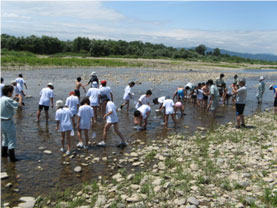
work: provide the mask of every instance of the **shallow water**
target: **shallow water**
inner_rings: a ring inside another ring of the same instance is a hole
[[[14,164],[5,159],[2,159],[2,172],[7,172],[10,177],[1,182],[2,188],[2,202],[9,202],[15,205],[19,202],[18,198],[22,196],[31,196],[46,195],[60,190],[64,190],[68,187],[78,186],[85,182],[89,182],[99,176],[108,176],[112,174],[110,166],[115,158],[119,159],[124,157],[124,152],[131,152],[133,148],[144,148],[134,143],[139,140],[146,143],[152,140],[161,139],[169,134],[176,133],[190,134],[199,126],[213,128],[218,124],[224,123],[235,120],[235,113],[232,105],[220,106],[216,118],[213,118],[202,109],[192,104],[186,104],[185,112],[187,115],[182,118],[178,119],[177,129],[166,129],[161,125],[162,119],[162,115],[155,112],[155,109],[159,106],[152,107],[152,111],[149,120],[148,130],[143,132],[138,132],[133,129],[132,124],[133,120],[132,113],[134,109],[134,101],[148,89],[152,90],[153,94],[151,98],[167,95],[171,96],[179,85],[184,85],[184,83],[179,81],[173,82],[162,80],[161,84],[152,84],[145,75],[150,74],[155,78],[156,70],[124,68],[119,69],[107,68],[95,68],[92,70],[97,72],[99,78],[108,80],[108,84],[113,90],[115,104],[119,107],[121,103],[124,89],[128,82],[132,80],[136,81],[139,80],[143,84],[137,84],[133,89],[135,96],[133,101],[131,101],[131,107],[129,115],[125,110],[117,113],[120,120],[119,129],[127,139],[130,145],[123,150],[114,147],[119,141],[118,137],[111,130],[109,134],[108,147],[104,149],[93,146],[88,151],[80,150],[76,150],[77,154],[82,154],[84,157],[91,156],[90,160],[96,157],[108,157],[108,161],[102,161],[86,166],[82,166],[82,173],[76,174],[73,169],[82,163],[86,162],[84,158],[76,157],[70,160],[70,165],[64,165],[63,161],[69,161],[69,158],[65,157],[59,152],[61,134],[55,130],[56,124],[54,119],[55,111],[50,109],[50,118],[48,126],[45,124],[43,111],[40,123],[35,122],[40,90],[49,82],[53,82],[55,87],[55,100],[60,99],[65,100],[69,92],[74,89],[74,80],[78,75],[87,80],[92,69],[43,69],[24,71],[24,78],[28,85],[28,89],[24,92],[33,98],[24,98],[25,106],[22,111],[16,111],[15,120],[17,131],[17,142],[16,155],[23,160]],[[248,96],[245,114],[247,115],[273,106],[273,92],[268,90],[268,85],[276,81],[277,75],[267,75],[268,71],[262,70],[266,80],[267,86],[263,104],[261,108],[257,108],[255,95],[258,82],[259,73],[255,71],[258,75],[247,79]],[[104,123],[100,118],[99,121],[94,127],[97,137],[93,142],[97,142],[101,140]],[[7,83],[16,78],[18,71],[3,71],[2,75]],[[37,148],[44,147],[48,150],[53,151],[51,155],[44,154],[43,151]],[[10,182],[14,185],[10,188],[6,188],[5,185]],[[170,77],[171,71],[162,71],[158,73],[166,73]],[[74,136],[73,146],[75,146],[78,137]],[[243,73],[253,73],[252,70],[243,70]],[[232,80],[226,80],[229,86]],[[18,193],[14,192],[13,189],[19,189]],[[81,96],[85,95],[81,88]],[[171,120],[169,126],[173,125]],[[233,73],[238,71],[228,71]],[[190,72],[186,72],[188,77]],[[124,168],[132,168],[127,166]]]

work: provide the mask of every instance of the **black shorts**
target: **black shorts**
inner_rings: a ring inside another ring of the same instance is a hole
[[[43,108],[46,112],[47,111],[49,110],[49,106],[39,105],[38,109],[39,109],[40,112]]]
[[[191,95],[192,100],[193,99],[196,99],[197,97],[197,95],[193,95],[195,94]]]
[[[236,110],[236,115],[242,115],[244,111],[245,105],[246,104],[235,104]]]
[[[274,107],[277,107],[277,96],[274,101]]]
[[[74,90],[75,96],[80,97],[80,90],[75,90],[77,89]]]
[[[203,96],[203,100],[208,100],[208,96],[204,95]]]

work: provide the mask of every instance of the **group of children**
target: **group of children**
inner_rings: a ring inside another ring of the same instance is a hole
[[[78,142],[76,147],[87,149],[89,144],[89,131],[98,120],[97,116],[99,112],[106,121],[103,132],[103,139],[97,146],[106,146],[108,130],[113,126],[116,134],[120,137],[121,141],[117,146],[124,147],[128,145],[125,138],[118,129],[118,120],[117,111],[121,111],[126,106],[128,112],[130,107],[130,101],[135,96],[131,89],[135,86],[135,82],[131,82],[125,87],[123,97],[123,102],[118,110],[113,101],[113,94],[111,88],[107,86],[107,81],[103,80],[99,83],[96,73],[92,71],[91,78],[87,84],[83,85],[80,77],[77,78],[74,91],[71,91],[65,102],[62,100],[56,100],[56,114],[55,119],[57,123],[56,129],[61,132],[61,151],[66,153],[67,155],[71,154],[71,141],[70,137],[75,135],[74,129],[77,130]],[[232,93],[228,93],[224,79],[224,74],[221,74],[219,78],[214,82],[210,79],[205,83],[199,83],[195,86],[191,83],[178,87],[171,98],[168,95],[153,99],[154,105],[160,105],[156,112],[163,112],[163,122],[167,128],[169,117],[171,117],[176,128],[177,122],[177,114],[179,110],[183,118],[185,107],[185,102],[195,103],[200,107],[206,108],[206,110],[215,113],[220,101],[224,104],[231,96],[236,108],[237,122],[236,128],[245,127],[243,112],[245,107],[247,92],[245,85],[245,79],[238,80],[238,76],[234,75],[234,80],[231,85]],[[150,101],[152,94],[152,90],[147,90],[146,93],[140,96],[136,103],[134,114],[134,119],[135,129],[140,130],[146,130],[149,116],[151,112]],[[40,97],[37,115],[37,121],[40,120],[41,111],[45,110],[45,118],[47,123],[49,117],[48,113],[50,106],[54,108],[54,87],[53,83],[48,83],[47,86],[40,91]],[[16,80],[11,82],[13,87],[6,89],[3,83],[3,78],[1,78],[1,94],[3,89],[3,95],[8,96],[15,91],[14,97],[18,102],[18,106],[22,106],[25,94],[23,90],[23,84],[28,89],[21,73]],[[5,103],[10,103],[11,108],[10,111],[17,107],[16,103],[11,99],[1,99],[1,114],[2,125],[11,119],[12,113],[6,118],[3,117]],[[4,132],[2,144],[2,155],[7,155],[6,148],[8,143]],[[275,94],[275,114],[277,110],[277,86],[271,86],[270,89],[273,89]],[[80,88],[83,88],[86,95],[81,101],[80,99]],[[14,135],[11,144],[8,144],[9,148],[14,149],[15,145],[15,133]],[[10,160],[16,160],[13,152],[9,153],[14,157]],[[260,84],[263,95],[264,84]],[[90,89],[86,90],[86,85],[90,85]],[[93,131],[92,138],[97,137]],[[260,83],[264,80],[260,77]],[[83,140],[82,134],[84,134],[85,140]],[[14,129],[9,127],[8,130]]]

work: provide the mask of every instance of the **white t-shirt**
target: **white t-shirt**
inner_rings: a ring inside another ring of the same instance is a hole
[[[54,93],[53,90],[48,87],[44,88],[40,91],[40,98],[39,105],[48,106],[50,106],[50,98],[53,98],[54,97]]]
[[[150,101],[148,97],[147,98],[145,93],[144,95],[141,96],[138,101],[139,101],[143,104],[142,105],[146,104],[150,104]],[[141,105],[139,102],[137,102],[136,107],[137,110]]]
[[[18,94],[23,95],[22,91],[23,89],[19,83],[17,83],[15,87],[14,85],[14,89],[15,95],[20,95]]]
[[[244,86],[238,89],[238,93],[236,99],[236,103],[239,104],[246,104],[247,90],[248,89]]]
[[[99,106],[99,100],[100,90],[97,88],[90,88],[87,93],[86,96],[89,97],[91,107],[92,106]]]
[[[219,96],[219,91],[216,85],[212,84],[214,85],[211,85],[210,92],[211,95],[214,95],[214,99],[217,99]]]
[[[151,107],[148,105],[143,104],[143,105],[138,108],[137,110],[141,112],[142,117],[144,120],[147,116],[147,113],[150,112],[151,112]]]
[[[87,105],[81,105],[83,106],[79,107],[78,114],[77,114],[80,118],[80,129],[90,129],[91,124],[91,120],[94,116],[93,108],[91,106]]]
[[[163,103],[163,107],[165,107],[165,112],[168,116],[168,114],[173,114],[174,112],[174,103],[172,99],[166,99]]]
[[[112,114],[106,117],[107,124],[108,123],[116,123],[118,122],[117,111],[116,113],[116,108],[115,104],[111,101],[108,101],[106,107],[106,113],[111,112],[112,112]]]
[[[198,88],[197,99],[199,100],[203,99],[203,90],[199,89]]]
[[[99,89],[100,91],[101,96],[105,94],[105,96],[106,94],[109,99],[110,100],[111,100],[111,96],[110,93],[112,92],[110,87],[102,87]]]
[[[78,111],[78,105],[80,104],[79,101],[78,97],[73,95],[69,96],[66,100],[66,101],[65,105],[68,106],[68,107],[74,116],[75,115],[76,115]]]
[[[2,89],[4,86],[4,84],[2,82],[0,85],[0,97],[2,97]]]
[[[23,91],[23,86],[25,82],[23,78],[18,77],[15,81],[16,81],[16,83],[20,84],[20,85]]]
[[[125,100],[130,100],[131,98],[130,93],[131,95],[131,88],[129,85],[125,87],[123,98]]]
[[[165,100],[165,96],[161,96],[163,97],[158,98],[158,102],[159,104],[163,104]]]
[[[73,115],[69,108],[64,107],[59,109],[56,112],[55,120],[58,121],[60,121],[60,125],[59,130],[61,132],[70,131],[74,128],[72,126],[72,122],[71,117],[72,119]]]

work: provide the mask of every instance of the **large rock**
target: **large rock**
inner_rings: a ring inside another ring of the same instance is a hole
[[[199,201],[195,198],[193,197],[189,197],[187,200],[188,203],[194,205],[198,206],[199,205]]]
[[[184,205],[186,203],[186,199],[182,198],[184,199],[176,199],[174,200],[174,204],[178,205],[179,206]]]
[[[23,201],[24,201],[24,203],[20,203],[18,206],[22,208],[33,208],[36,202],[36,199],[32,197],[21,197],[20,200]]]
[[[106,197],[103,195],[99,195],[96,202],[95,203],[95,207],[103,207],[105,205],[106,201]]]
[[[157,186],[161,184],[162,180],[161,178],[159,178],[155,179],[152,183],[152,185]]]
[[[136,202],[140,201],[139,196],[137,194],[133,194],[133,195],[125,200],[128,202]]]

